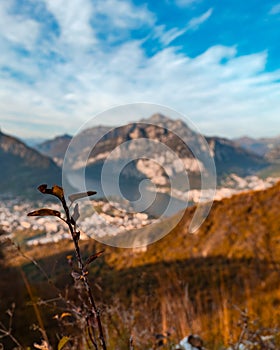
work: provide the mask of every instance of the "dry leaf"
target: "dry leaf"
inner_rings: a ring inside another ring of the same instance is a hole
[[[48,189],[47,184],[43,184],[38,187],[38,189],[39,191],[44,194],[50,194],[55,196],[61,200],[61,202],[64,198],[64,193],[63,188],[57,185],[55,185],[51,188],[49,188]]]
[[[29,216],[53,216],[60,217],[61,215],[61,213],[59,211],[51,209],[46,208],[42,208],[31,212],[26,215]]]

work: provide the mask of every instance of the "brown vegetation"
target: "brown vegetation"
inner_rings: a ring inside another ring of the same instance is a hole
[[[190,235],[187,230],[194,208],[188,209],[180,223],[169,235],[148,247],[145,253],[106,247],[106,252],[90,268],[90,281],[97,291],[96,296],[103,312],[105,324],[105,333],[109,349],[129,349],[129,337],[132,335],[135,349],[149,349],[154,345],[155,334],[164,334],[166,344],[175,344],[187,334],[198,333],[205,341],[208,349],[219,349],[224,345],[238,342],[242,329],[240,322],[240,310],[247,310],[248,319],[252,320],[251,327],[265,334],[276,333],[280,322],[280,291],[279,287],[280,275],[280,219],[279,215],[280,193],[280,183],[272,188],[262,192],[252,192],[235,196],[215,203],[207,220],[196,235]],[[56,297],[58,287],[65,296],[65,285],[69,298],[75,299],[71,278],[65,273],[69,267],[66,257],[71,253],[71,246],[66,242],[61,242],[55,245],[34,248],[25,254],[35,257],[52,278],[55,289],[33,265],[22,258],[16,258],[12,251],[4,248],[5,265],[2,269],[0,285],[1,301],[1,313],[11,302],[16,301],[15,333],[26,345],[40,337],[28,329],[27,323],[37,323],[30,301],[18,269],[23,269],[28,279],[34,294],[40,301],[39,306],[43,316],[43,322],[53,342],[57,341],[56,335],[75,335],[74,320],[65,318],[66,327],[62,332],[57,323],[52,317],[59,313],[54,309],[65,305],[58,302],[52,303],[45,301]],[[90,240],[82,243],[81,248],[83,255],[88,256],[105,248],[100,244]],[[74,333],[65,334],[66,329]]]

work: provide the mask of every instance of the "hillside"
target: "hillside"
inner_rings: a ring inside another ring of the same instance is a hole
[[[235,195],[230,198],[226,198],[220,201],[215,201],[208,217],[196,234],[189,234],[187,230],[196,207],[187,208],[183,217],[177,226],[165,237],[156,243],[149,246],[145,254],[137,254],[128,260],[122,255],[115,263],[117,268],[131,267],[139,265],[165,261],[183,260],[193,258],[201,258],[217,256],[224,256],[228,258],[258,258],[262,260],[272,258],[268,255],[273,253],[274,258],[280,261],[280,222],[279,210],[280,204],[280,182],[274,186],[264,191],[247,192],[242,194]],[[174,218],[169,218],[160,225],[166,225]],[[270,252],[268,252],[268,244],[270,244]],[[124,266],[121,265],[123,260]]]
[[[116,343],[124,342],[120,349],[125,349],[125,336],[129,337],[129,329],[133,329],[135,341],[139,349],[148,349],[154,334],[169,330],[176,341],[191,332],[200,334],[206,341],[207,349],[220,349],[221,344],[228,344],[231,338],[236,340],[240,335],[242,326],[237,326],[241,315],[238,309],[247,308],[251,327],[267,334],[264,329],[280,327],[280,312],[277,306],[280,302],[280,219],[279,215],[280,197],[280,182],[273,187],[265,191],[244,193],[215,203],[208,218],[196,234],[189,234],[187,229],[195,208],[187,209],[181,222],[164,238],[148,247],[146,252],[119,249],[101,245],[91,240],[82,242],[82,250],[85,257],[105,247],[105,254],[92,265],[89,276],[97,287],[96,294],[102,305],[111,305],[104,315],[109,333]],[[72,251],[72,245],[69,241],[50,246],[34,248],[27,253],[38,260],[52,277],[59,288],[71,284],[70,271],[66,257]],[[41,273],[29,263],[16,257],[5,248],[5,263],[10,275],[16,274],[15,265],[22,264],[35,293],[43,298],[52,298],[57,292],[45,282]],[[25,296],[26,292],[18,294],[18,290],[24,288],[20,277],[8,281],[3,267],[3,282],[10,284],[8,300],[17,299],[19,306],[23,301],[17,295]],[[54,326],[50,315],[44,317],[51,333]],[[18,330],[25,328],[26,320],[23,315],[23,320],[18,323]],[[0,289],[0,293],[7,295],[7,284],[5,289]],[[124,340],[120,339],[118,334],[123,334]],[[29,307],[30,318],[34,317]]]
[[[0,162],[1,166],[0,179],[0,191],[3,193],[7,193],[19,195],[24,194],[33,194],[38,183],[61,183],[61,169],[48,157],[43,155],[31,148],[27,146],[22,142],[16,138],[2,133],[0,131]]]

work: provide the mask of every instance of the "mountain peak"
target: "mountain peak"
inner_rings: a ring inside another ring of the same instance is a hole
[[[150,117],[145,120],[145,121],[155,123],[164,123],[173,122],[174,120],[170,119],[172,118],[167,117],[160,113],[156,113],[154,114]]]
[[[182,129],[190,131],[190,129],[186,123],[181,119],[173,119],[164,115],[160,113],[155,113],[150,117],[146,119],[141,120],[141,122],[151,123],[168,129],[179,134],[180,134],[180,130]]]

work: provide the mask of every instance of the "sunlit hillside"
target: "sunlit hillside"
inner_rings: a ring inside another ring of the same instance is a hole
[[[104,247],[92,240],[84,241],[82,245],[83,255],[88,256],[93,252],[105,248],[105,253],[91,265],[89,276],[102,309],[108,338],[110,334],[110,349],[126,349],[128,337],[133,333],[136,349],[149,349],[154,341],[154,334],[169,332],[171,341],[177,342],[187,334],[197,333],[204,339],[209,349],[219,349],[238,339],[242,331],[243,325],[238,323],[242,315],[241,310],[247,310],[252,332],[257,330],[265,334],[272,333],[277,337],[277,328],[280,321],[280,313],[277,307],[280,301],[279,285],[280,277],[280,220],[279,216],[280,194],[280,183],[268,190],[237,195],[231,198],[214,203],[212,210],[206,221],[196,234],[188,234],[188,225],[195,209],[191,208],[186,211],[182,220],[169,235],[148,247],[146,252]],[[71,241],[57,244],[31,248],[24,253],[39,261],[52,280],[51,285],[39,269],[6,243],[5,247],[2,251],[1,303],[1,311],[8,307],[12,302],[16,302],[15,323],[14,333],[28,346],[39,337],[38,331],[31,331],[29,325],[37,322],[21,270],[27,278],[31,287],[34,300],[49,300],[57,297],[57,286],[64,296],[68,287],[68,298],[75,298],[70,268],[66,258],[72,251]],[[43,321],[51,340],[56,343],[56,333],[66,334],[52,317],[67,308],[64,303],[41,302],[38,307],[43,316]],[[65,329],[72,329],[69,323]]]

